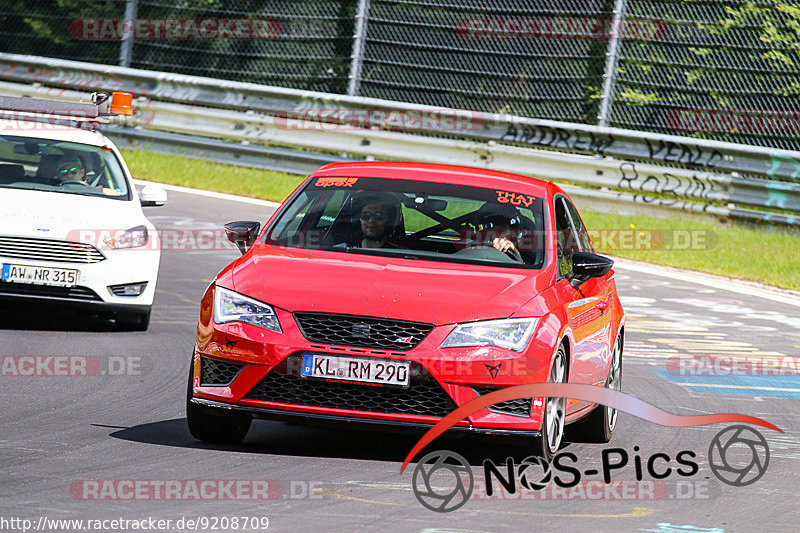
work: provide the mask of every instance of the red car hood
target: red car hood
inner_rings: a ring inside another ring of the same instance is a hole
[[[431,323],[438,325],[476,320],[507,317],[547,286],[540,270],[530,270],[381,257],[358,254],[286,248],[257,244],[253,252],[235,264],[231,280],[224,272],[217,282],[238,292],[291,312],[308,311],[383,317]]]

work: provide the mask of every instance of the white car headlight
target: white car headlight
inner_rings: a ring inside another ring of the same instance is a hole
[[[520,318],[518,319],[503,319],[459,324],[448,336],[441,345],[442,348],[477,346],[496,346],[517,352],[521,352],[525,347],[533,334],[538,318]]]
[[[135,248],[144,246],[147,244],[149,237],[148,232],[146,227],[142,225],[122,231],[120,231],[105,239],[104,242],[110,247],[116,249]]]
[[[282,333],[278,319],[273,307],[225,288],[215,287],[215,307],[214,318],[216,323],[223,323],[237,321],[248,323],[263,328]]]

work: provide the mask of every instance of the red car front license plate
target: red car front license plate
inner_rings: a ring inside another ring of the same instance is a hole
[[[408,361],[378,359],[321,354],[315,354],[305,353],[303,357],[301,375],[307,377],[351,381],[405,387],[409,386],[409,370],[410,366]]]

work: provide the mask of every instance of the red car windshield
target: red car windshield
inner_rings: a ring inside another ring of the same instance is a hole
[[[542,268],[544,261],[544,232],[543,202],[541,198],[512,191],[398,179],[342,177],[320,177],[312,180],[290,203],[267,234],[265,242],[281,246],[332,250],[347,253],[376,254],[414,259],[533,268]]]

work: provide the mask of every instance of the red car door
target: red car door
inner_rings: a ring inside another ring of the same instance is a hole
[[[570,283],[569,278],[572,271],[572,253],[576,251],[593,252],[588,235],[574,207],[565,196],[556,196],[554,208],[556,227],[558,238],[558,255],[559,279],[556,285],[556,292],[565,312],[573,336],[574,346],[570,359],[569,379],[572,383],[595,384],[603,382],[610,352],[608,343],[610,323],[611,296],[609,279],[611,274],[598,278],[593,278],[580,285],[576,290]],[[567,406],[568,414],[577,411],[590,404],[570,399]]]

